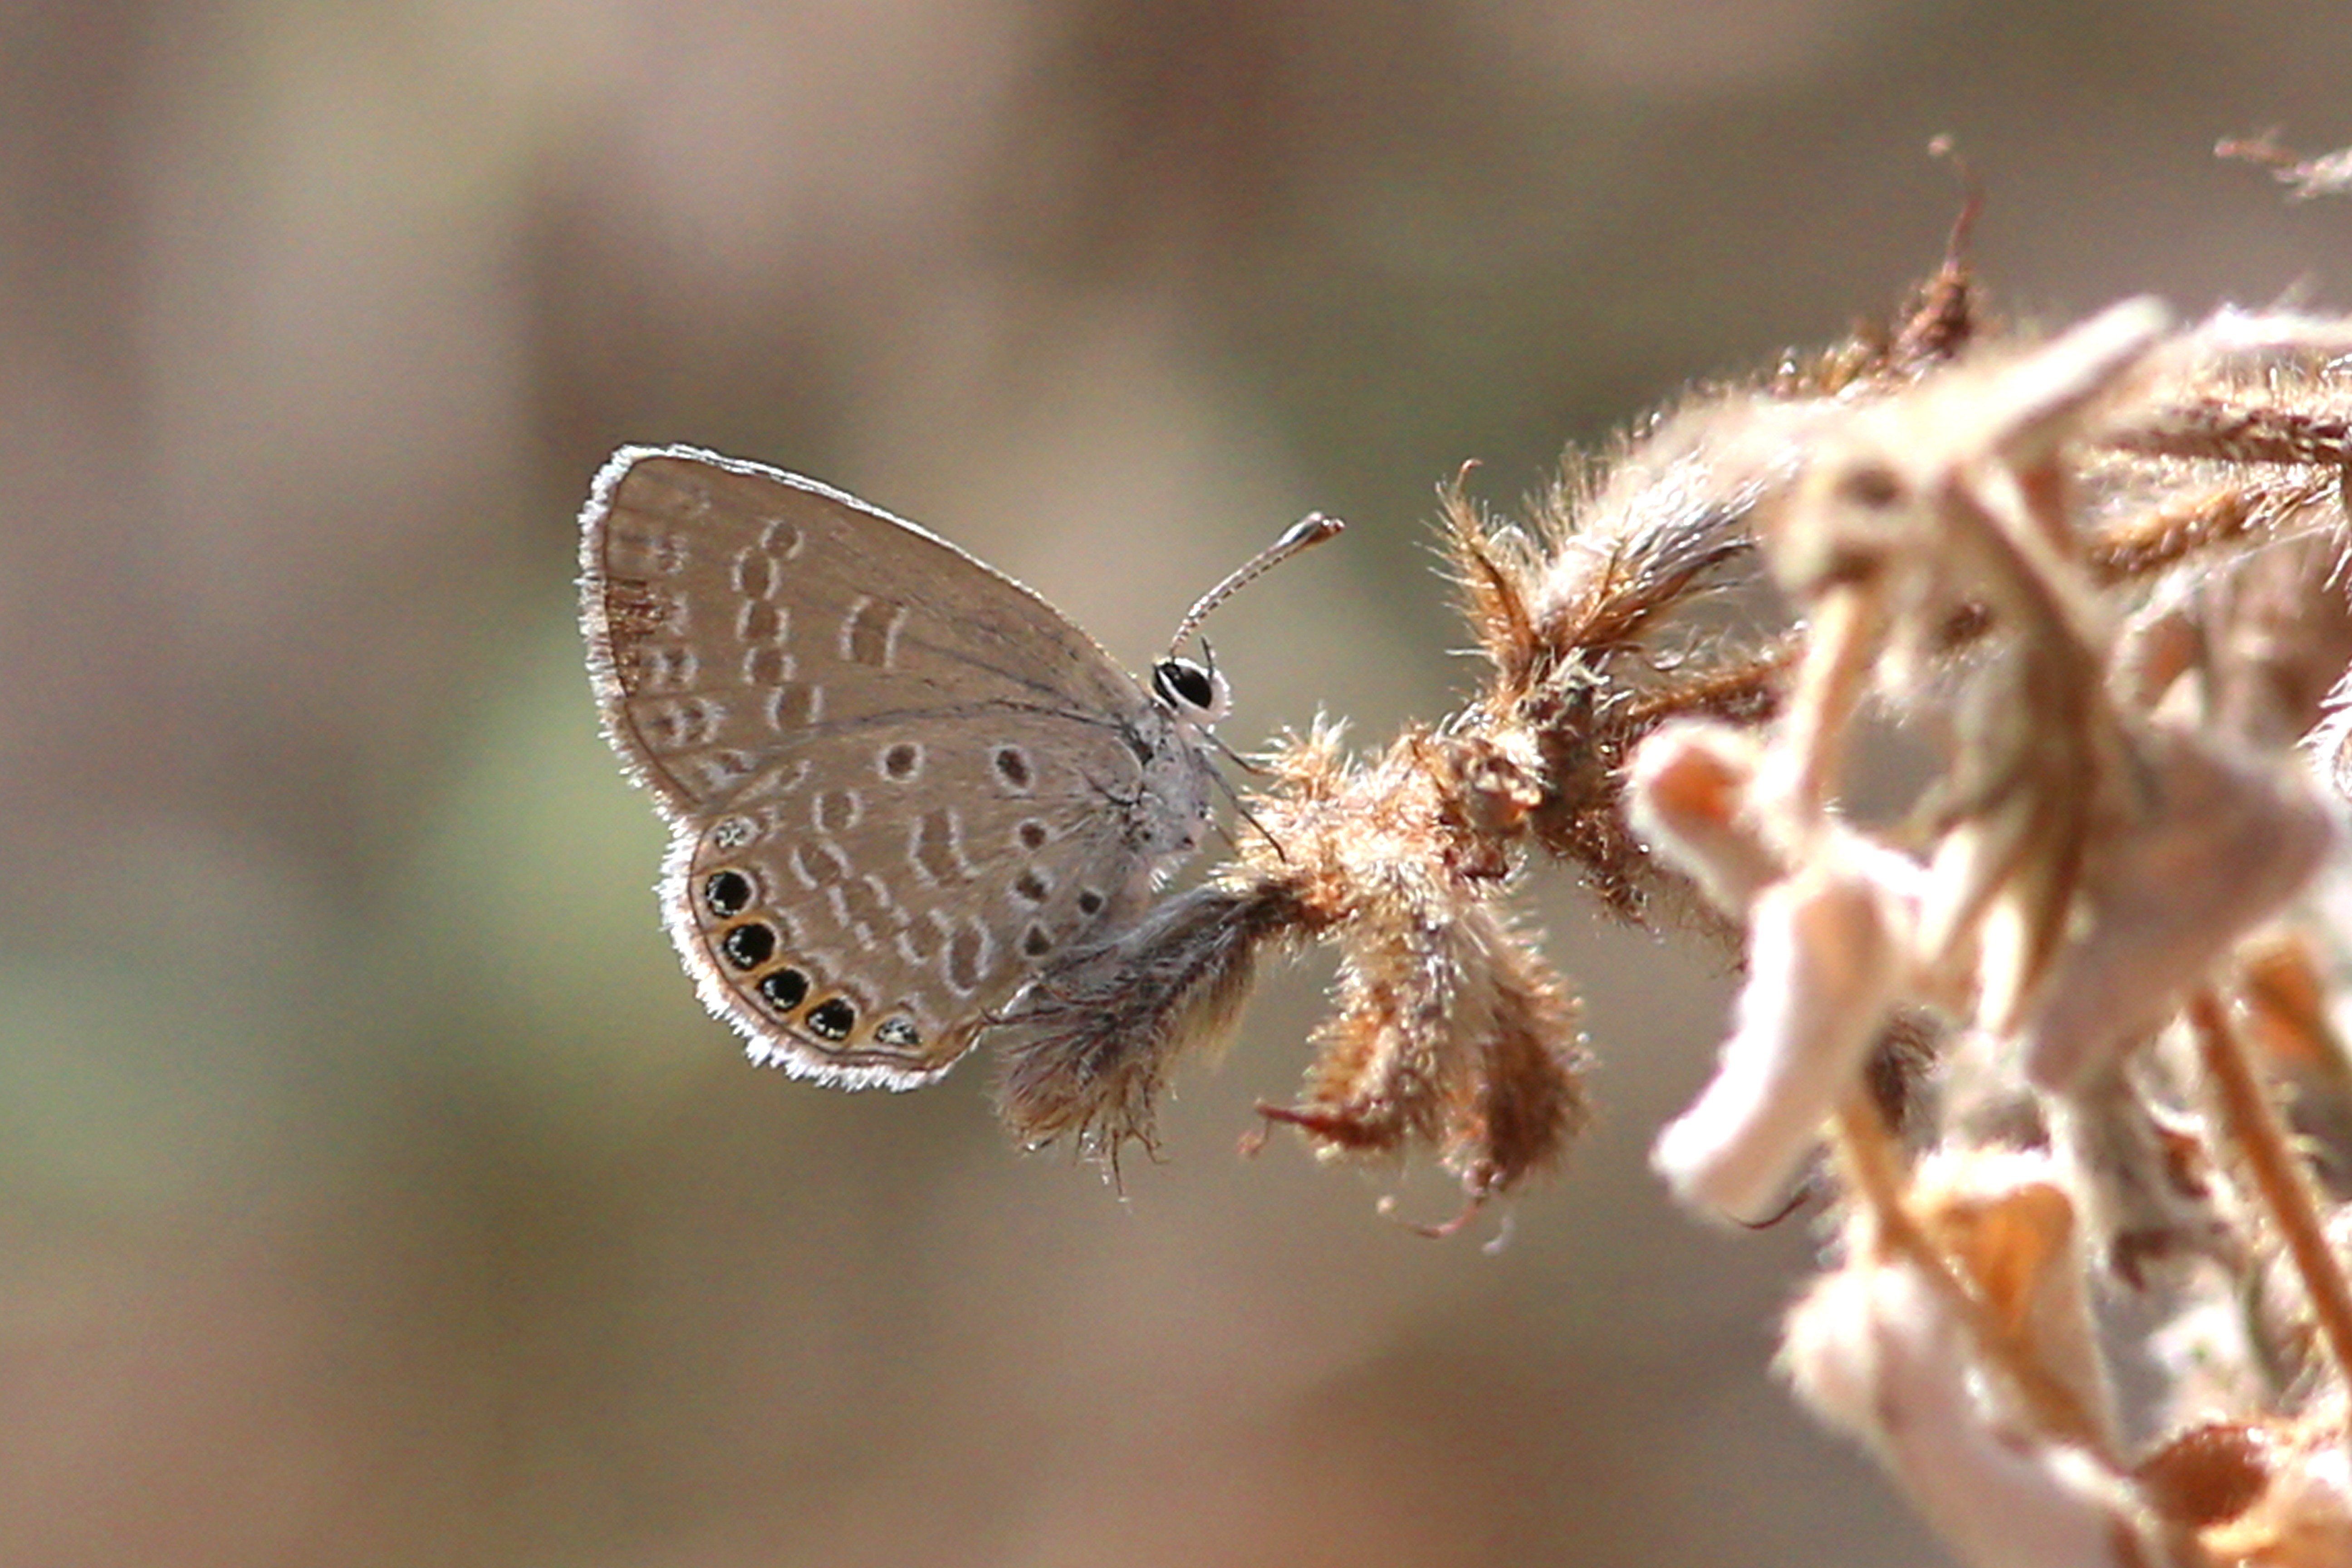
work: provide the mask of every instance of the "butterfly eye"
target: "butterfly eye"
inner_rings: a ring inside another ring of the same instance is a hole
[[[1152,686],[1155,693],[1182,716],[1202,723],[1213,723],[1224,715],[1230,694],[1223,679],[1204,664],[1188,658],[1172,658],[1160,660],[1153,667]]]

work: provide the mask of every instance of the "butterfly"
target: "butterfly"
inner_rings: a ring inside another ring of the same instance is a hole
[[[705,1005],[744,1036],[752,1059],[836,1087],[916,1088],[945,1073],[1059,955],[1101,944],[1139,921],[1166,874],[1196,850],[1212,817],[1213,724],[1227,707],[1227,687],[1211,665],[1170,654],[1140,683],[1038,595],[923,529],[814,479],[691,447],[624,447],[599,472],[582,516],[582,614],[590,672],[607,737],[672,830],[658,897],[669,932]],[[1283,553],[1339,531],[1318,515],[1195,605],[1176,645],[1217,599]]]

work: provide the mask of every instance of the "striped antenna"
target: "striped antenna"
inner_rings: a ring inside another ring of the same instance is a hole
[[[1244,585],[1289,558],[1339,533],[1345,526],[1341,521],[1316,511],[1307,515],[1202,596],[1185,615],[1170,646],[1170,658],[1173,658],[1210,613]]]

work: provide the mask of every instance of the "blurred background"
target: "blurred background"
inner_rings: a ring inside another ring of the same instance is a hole
[[[1214,626],[1241,745],[1328,710],[1367,744],[1445,709],[1472,681],[1430,552],[1433,486],[1476,458],[1475,492],[1500,507],[1696,375],[1751,368],[1885,310],[1938,259],[1958,195],[1927,142],[1953,133],[1989,194],[1976,255],[2001,305],[2055,319],[2147,289],[2196,310],[2223,299],[2345,303],[2352,208],[2296,205],[2211,144],[2272,126],[2310,152],[2352,142],[2343,7],[1792,0],[838,0],[831,5],[427,0],[21,0],[0,10],[0,460],[10,484],[0,604],[0,1563],[648,1564],[1882,1563],[1937,1555],[1864,1462],[1789,1408],[1767,1368],[1777,1320],[1812,1246],[1803,1226],[1726,1235],[1674,1213],[1644,1170],[1648,1140],[1706,1073],[1727,994],[1718,963],[1601,923],[1565,875],[1538,879],[1529,911],[1587,993],[1603,1116],[1565,1177],[1515,1204],[1508,1248],[1424,1242],[1373,1211],[1452,1212],[1430,1173],[1321,1170],[1287,1137],[1239,1159],[1253,1100],[1291,1092],[1325,974],[1310,962],[1265,985],[1229,1061],[1183,1075],[1159,1164],[1130,1163],[1124,1200],[1064,1155],[1020,1156],[992,1121],[980,1063],[919,1097],[835,1095],[751,1070],[677,971],[650,895],[663,834],[597,737],[574,617],[574,518],[592,473],[620,442],[688,441],[807,471],[932,525],[1035,586],[1138,667],[1197,591],[1310,507],[1348,517],[1349,536],[1250,591]]]

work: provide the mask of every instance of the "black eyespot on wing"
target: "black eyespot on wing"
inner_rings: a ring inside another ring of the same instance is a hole
[[[1016,793],[1027,793],[1034,782],[1034,772],[1028,753],[1020,747],[1006,745],[997,748],[992,760],[995,771],[1000,780],[1006,788]]]
[[[711,873],[706,879],[703,889],[706,907],[714,917],[724,920],[739,914],[749,907],[754,896],[754,887],[748,876],[735,869],[723,869]]]
[[[843,997],[835,996],[825,999],[809,1011],[803,1022],[810,1032],[828,1040],[837,1041],[846,1038],[856,1023],[856,1011],[854,1005]]]
[[[805,999],[810,989],[810,983],[806,975],[795,969],[784,968],[765,976],[758,983],[758,989],[763,1000],[780,1013],[789,1013]]]
[[[776,931],[765,923],[754,921],[730,929],[721,938],[719,945],[729,962],[740,970],[749,971],[759,967],[774,955],[778,943]]]

